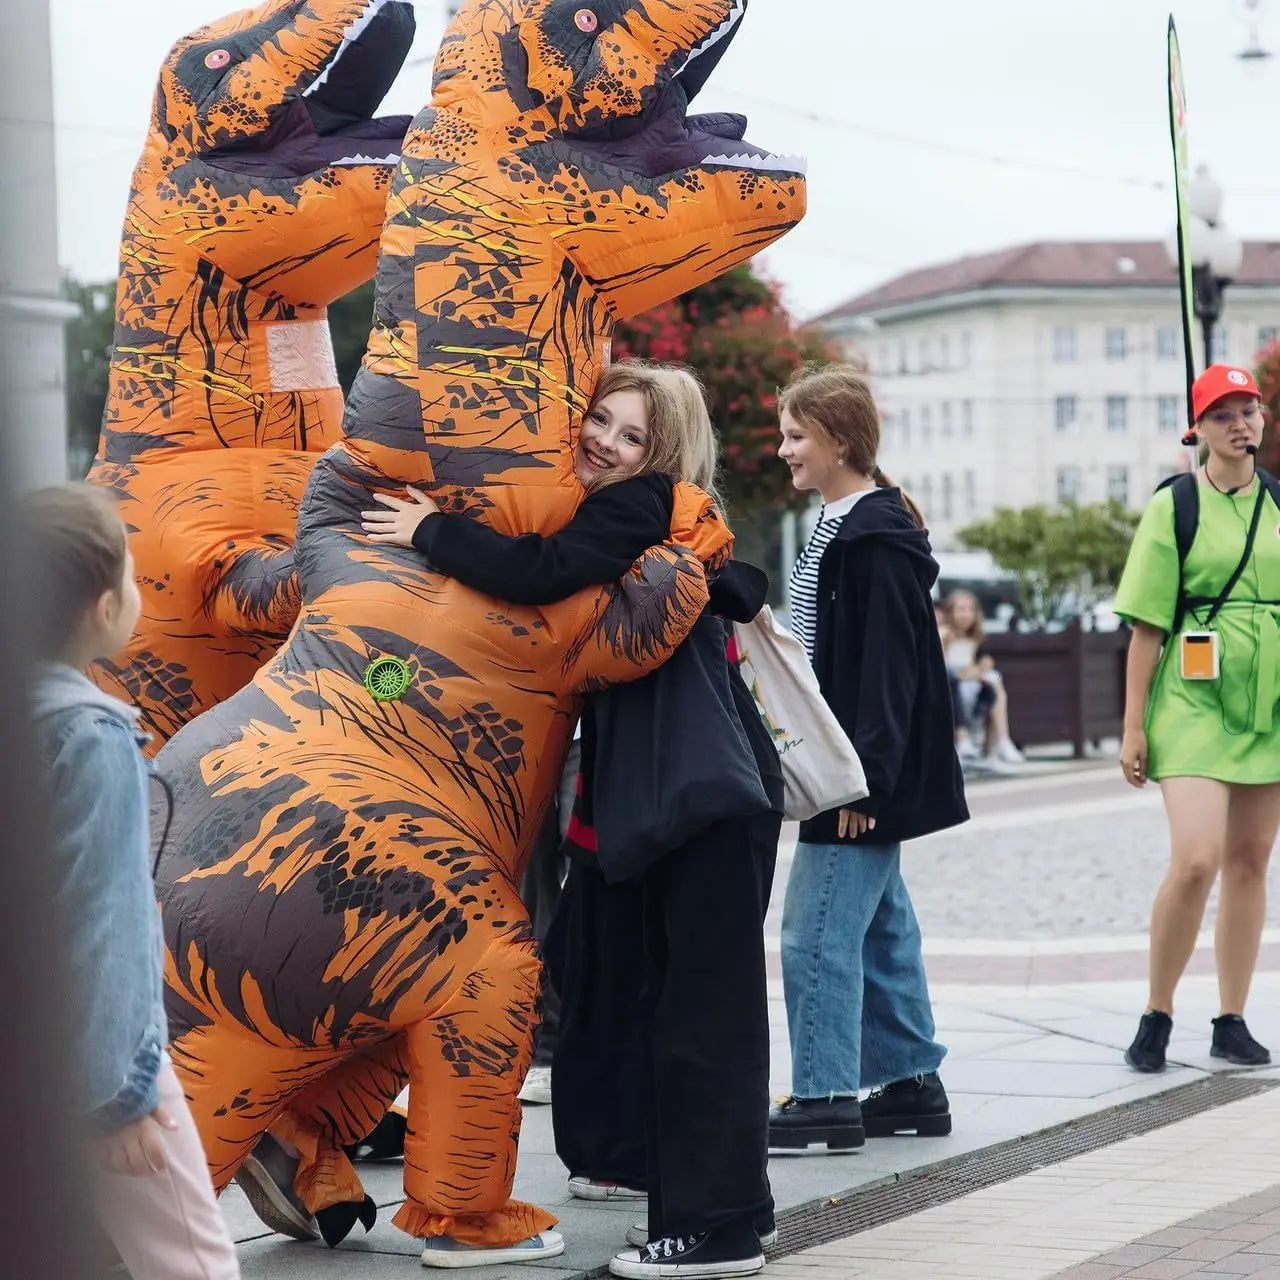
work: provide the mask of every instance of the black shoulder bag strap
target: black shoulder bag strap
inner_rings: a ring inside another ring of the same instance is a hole
[[[1226,602],[1246,568],[1254,547],[1258,525],[1269,487],[1260,473],[1258,479],[1258,491],[1248,531],[1242,556],[1233,573],[1214,603],[1204,624],[1206,628],[1211,626],[1218,613]]]
[[[1196,536],[1199,517],[1199,487],[1194,474],[1185,473],[1165,479],[1157,488],[1169,487],[1172,493],[1175,543],[1178,559],[1179,572],[1176,603],[1171,635],[1179,634],[1188,609],[1188,602],[1183,587],[1184,564]]]

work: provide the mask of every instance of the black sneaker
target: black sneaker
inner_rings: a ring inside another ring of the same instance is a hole
[[[1143,1015],[1136,1037],[1125,1053],[1125,1061],[1135,1070],[1145,1073],[1154,1073],[1164,1071],[1166,1064],[1166,1052],[1173,1025],[1171,1015],[1160,1011],[1152,1011]]]
[[[635,1250],[629,1249],[619,1253],[610,1261],[609,1270],[613,1276],[643,1280],[650,1277],[693,1277],[704,1280],[755,1275],[764,1269],[765,1261],[756,1232],[749,1224],[739,1223],[696,1235],[660,1239]]]
[[[1210,1053],[1212,1057],[1224,1059],[1233,1064],[1243,1066],[1268,1066],[1272,1061],[1270,1051],[1257,1042],[1250,1033],[1242,1016],[1233,1014],[1221,1016],[1212,1020],[1213,1034]]]
[[[762,1214],[754,1221],[753,1226],[762,1249],[769,1249],[777,1243],[778,1233],[774,1212],[770,1211],[766,1214]],[[646,1222],[639,1222],[632,1225],[626,1232],[626,1239],[628,1244],[641,1248],[648,1243],[648,1227]]]
[[[948,1097],[937,1073],[933,1072],[925,1075],[891,1083],[872,1092],[862,1105],[863,1121],[867,1137],[885,1137],[912,1132],[918,1136],[946,1136],[953,1132]]]
[[[861,1108],[856,1096],[838,1095],[832,1099],[822,1098],[815,1099],[789,1098],[770,1110],[768,1140],[770,1148],[803,1149],[815,1144],[825,1143],[829,1150],[847,1150],[864,1146],[866,1137]]]

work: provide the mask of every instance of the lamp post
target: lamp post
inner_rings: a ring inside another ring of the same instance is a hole
[[[1225,289],[1239,273],[1243,261],[1244,244],[1221,223],[1222,191],[1205,166],[1200,165],[1189,185],[1188,202],[1190,219],[1189,234],[1193,282],[1193,307],[1202,329],[1205,366],[1214,363],[1213,346],[1214,329],[1221,318]],[[1166,240],[1165,247],[1176,270],[1178,260],[1176,228]]]

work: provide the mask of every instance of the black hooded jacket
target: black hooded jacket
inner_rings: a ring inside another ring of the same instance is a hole
[[[823,553],[819,568],[814,666],[823,695],[857,750],[865,771],[870,797],[850,807],[874,817],[877,824],[861,843],[893,844],[954,826],[968,820],[962,774],[954,744],[954,725],[949,680],[929,592],[939,572],[926,532],[916,526],[895,487],[869,493],[856,503]],[[800,839],[809,843],[838,843],[838,811],[829,811],[801,825]]]

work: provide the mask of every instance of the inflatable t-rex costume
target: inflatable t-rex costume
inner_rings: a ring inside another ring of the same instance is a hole
[[[556,530],[582,498],[570,463],[576,425],[605,359],[611,324],[718,274],[781,236],[804,212],[800,164],[744,144],[741,116],[686,117],[686,107],[737,29],[744,0],[470,0],[447,32],[436,62],[434,103],[415,119],[397,172],[381,244],[374,333],[346,410],[345,441],[318,462],[300,512],[295,550],[304,602],[291,639],[245,690],[182,729],[158,758],[176,793],[176,819],[160,875],[173,1055],[220,1187],[268,1126],[303,1152],[295,1188],[310,1210],[363,1196],[342,1146],[367,1134],[408,1079],[410,1086],[404,1204],[394,1221],[408,1233],[503,1246],[553,1223],[545,1211],[510,1201],[520,1115],[517,1095],[531,1055],[540,961],[517,889],[523,854],[554,785],[581,692],[649,671],[680,641],[708,598],[700,561],[722,553],[729,538],[709,504],[678,504],[671,544],[649,552],[625,582],[542,609],[501,605],[427,570],[415,552],[370,544],[359,529],[371,492],[414,484],[505,531]]]
[[[124,657],[95,670],[101,686],[141,708],[156,749],[189,719],[243,687],[289,632],[300,602],[291,549],[297,508],[316,457],[340,438],[342,407],[325,307],[372,276],[391,176],[410,117],[370,119],[400,68],[414,36],[413,8],[406,0],[274,0],[200,29],[177,43],[162,65],[145,148],[134,174],[124,227],[109,393],[97,462],[89,478],[119,493],[142,591],[143,617]]]

